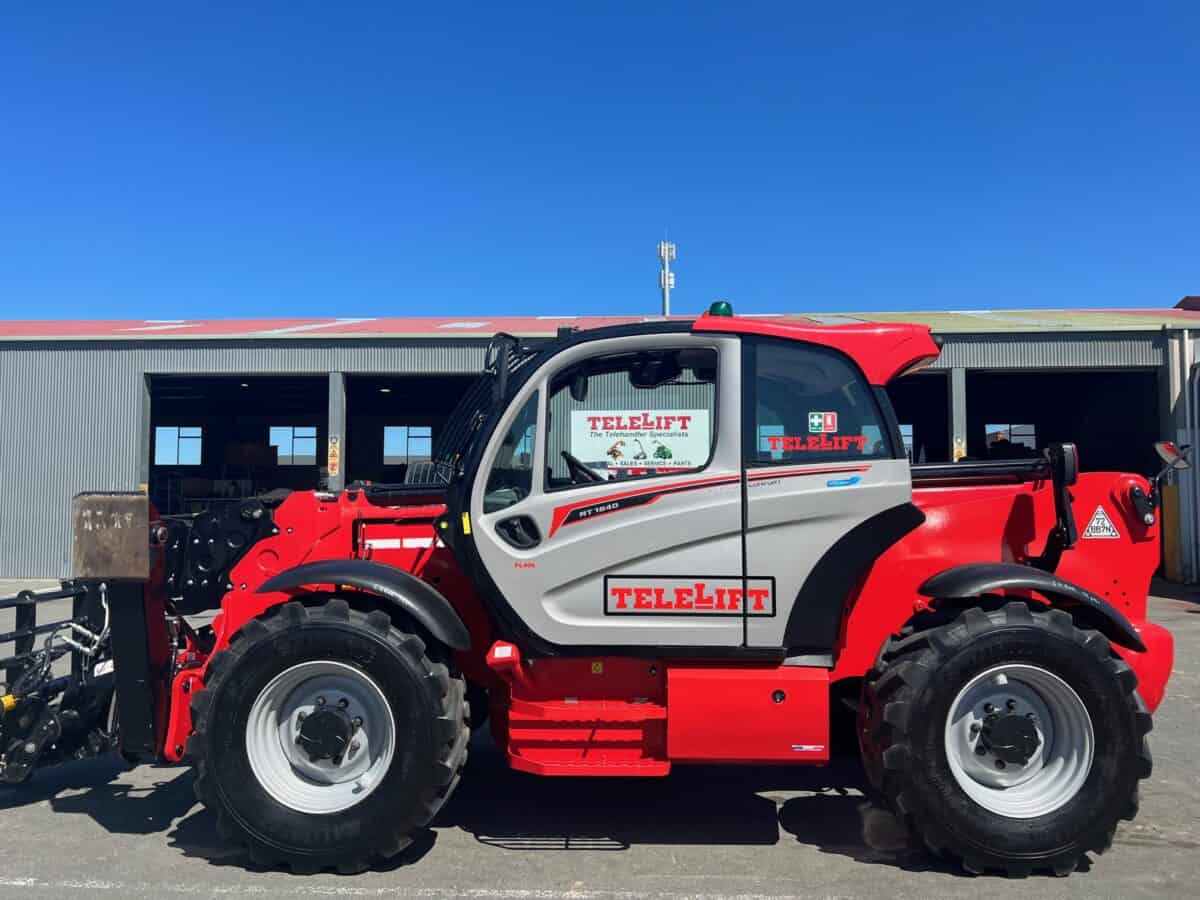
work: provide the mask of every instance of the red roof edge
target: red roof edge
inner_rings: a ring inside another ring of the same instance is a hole
[[[822,326],[811,326],[776,320],[703,315],[693,324],[693,331],[735,333],[761,335],[808,342],[838,350],[851,357],[863,371],[870,383],[883,386],[898,376],[936,359],[941,349],[934,340],[927,325],[884,323],[869,323]]]

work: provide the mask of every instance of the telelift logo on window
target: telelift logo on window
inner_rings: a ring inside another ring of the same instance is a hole
[[[813,434],[836,433],[838,429],[838,414],[835,412],[828,412],[812,411],[808,413],[808,431]]]

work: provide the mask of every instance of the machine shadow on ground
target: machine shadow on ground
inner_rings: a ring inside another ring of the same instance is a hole
[[[432,827],[463,829],[486,847],[515,852],[620,852],[639,845],[774,845],[788,840],[861,861],[917,870],[957,872],[957,867],[944,866],[910,843],[899,823],[887,812],[872,805],[861,793],[865,777],[856,758],[839,759],[827,767],[711,766],[676,766],[668,778],[549,778],[510,771],[492,742],[475,738],[468,775]]]
[[[640,845],[770,845],[791,841],[866,864],[960,875],[959,867],[937,860],[910,842],[895,818],[862,797],[863,772],[856,759],[848,757],[826,767],[677,767],[667,779],[547,778],[511,771],[484,730],[473,739],[468,769],[456,794],[428,829],[404,853],[373,871],[387,871],[413,864],[436,848],[439,832],[457,828],[473,836],[480,846],[501,853],[621,852]],[[39,772],[29,783],[0,791],[0,811],[46,801],[55,812],[86,815],[112,834],[161,835],[185,856],[217,865],[259,870],[244,851],[230,846],[218,833],[213,814],[197,805],[193,791],[194,775],[174,767],[146,767],[152,777],[129,779],[126,766],[115,756]]]

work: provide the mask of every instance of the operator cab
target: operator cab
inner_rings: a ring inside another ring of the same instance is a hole
[[[494,401],[490,414],[454,416],[478,424],[444,458],[458,457],[443,535],[488,594],[502,621],[511,622],[528,646],[552,654],[583,652],[589,646],[706,651],[755,656],[830,655],[837,633],[845,574],[860,571],[863,554],[877,553],[922,520],[912,504],[908,462],[883,385],[890,377],[935,358],[938,350],[924,327],[903,325],[811,326],[707,314],[694,322],[669,321],[577,332],[536,350],[504,338],[492,353],[491,393],[480,388],[477,399]]]

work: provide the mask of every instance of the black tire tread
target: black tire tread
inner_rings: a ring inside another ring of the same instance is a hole
[[[187,757],[196,768],[195,793],[199,801],[215,813],[218,833],[227,841],[245,847],[254,864],[267,868],[287,867],[297,874],[309,874],[332,868],[344,874],[353,874],[399,854],[412,843],[414,835],[434,819],[458,785],[467,760],[470,732],[465,680],[445,663],[431,658],[425,643],[419,636],[398,630],[387,613],[377,610],[367,613],[353,609],[343,598],[335,597],[316,607],[293,601],[280,605],[249,621],[231,638],[228,648],[215,654],[207,667],[204,688],[193,695],[190,706],[193,728],[187,744]],[[296,854],[263,841],[242,826],[225,808],[208,763],[207,727],[213,700],[226,677],[258,643],[319,617],[379,633],[401,654],[408,655],[426,674],[427,688],[442,706],[435,722],[441,749],[427,791],[420,797],[412,816],[379,822],[374,845],[360,848],[348,859]]]
[[[907,730],[910,715],[916,710],[916,697],[937,669],[941,657],[973,638],[1001,625],[1036,626],[1070,638],[1085,650],[1106,661],[1128,700],[1140,739],[1138,775],[1141,780],[1150,776],[1152,765],[1147,736],[1153,721],[1138,693],[1136,672],[1113,652],[1107,639],[1096,631],[1078,628],[1069,613],[1059,609],[1036,611],[1023,602],[1012,601],[989,612],[979,608],[968,608],[956,620],[929,628],[909,627],[883,645],[875,665],[864,677],[860,734],[864,762],[871,785],[908,829],[933,855],[954,857],[966,872],[977,874],[998,870],[1011,877],[1025,877],[1035,871],[1035,865],[1027,861],[983,856],[975,847],[959,844],[951,832],[919,811],[919,806],[905,795],[905,775],[911,752]],[[1116,822],[1097,830],[1087,847],[1039,862],[1036,866],[1061,877],[1075,871],[1085,852],[1103,853],[1113,844]],[[1138,811],[1138,790],[1136,781],[1120,818],[1131,820]]]

